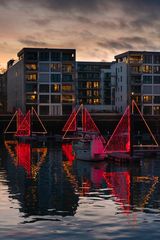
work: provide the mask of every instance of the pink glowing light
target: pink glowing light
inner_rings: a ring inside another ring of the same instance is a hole
[[[20,166],[24,168],[27,173],[28,177],[31,177],[31,149],[30,144],[22,143],[18,143],[20,144],[17,144],[16,148],[17,154],[18,166]]]
[[[104,173],[104,177],[108,186],[108,187],[112,189],[112,193],[116,198],[116,202],[118,202],[122,204],[123,208],[127,214],[129,212],[130,208],[131,193],[130,192],[130,173],[127,171],[124,172],[108,172]]]
[[[31,130],[30,131],[31,125],[30,114],[30,110],[29,110],[26,115],[22,118],[22,115],[20,116],[18,121],[17,122],[18,126],[17,127],[17,131],[15,135],[16,136],[30,136]]]
[[[130,142],[130,130],[131,132],[130,125],[130,108],[129,105],[123,115],[114,131],[107,144],[104,150],[104,152],[108,153],[117,152],[130,152],[130,147],[131,149]]]

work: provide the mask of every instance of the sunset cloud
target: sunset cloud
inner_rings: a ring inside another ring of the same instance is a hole
[[[64,0],[27,0],[10,0],[6,1],[2,0],[0,7],[0,20],[1,26],[0,43],[0,64],[5,65],[8,60],[16,57],[17,52],[24,47],[74,48],[77,50],[77,60],[96,61],[112,61],[115,55],[127,50],[160,50],[159,42],[160,35],[159,31],[160,23],[160,16],[159,12],[160,4],[159,0],[103,0],[72,0],[68,1]]]

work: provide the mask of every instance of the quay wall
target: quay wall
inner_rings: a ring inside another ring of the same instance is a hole
[[[92,114],[92,117],[94,121],[100,130],[103,135],[111,135],[120,119],[122,115],[118,114]],[[40,117],[43,123],[47,130],[49,135],[58,134],[60,134],[62,129],[66,122],[68,118],[68,114],[64,116],[42,116]],[[145,119],[153,133],[153,134],[159,138],[160,132],[160,116],[145,116]],[[0,115],[0,134],[3,135],[3,133],[8,124],[12,117],[12,115]],[[142,131],[145,125],[141,118],[138,116],[134,116],[134,125],[133,123],[134,128],[134,132],[137,133],[138,131]],[[34,126],[36,126],[36,122],[35,121]],[[38,125],[37,123],[37,127],[38,129]]]

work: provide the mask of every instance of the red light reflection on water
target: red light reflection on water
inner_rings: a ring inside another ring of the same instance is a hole
[[[123,208],[124,209],[126,213],[128,213],[130,209],[130,173],[127,171],[123,172],[108,172],[104,173],[104,177],[108,186],[108,187],[112,189],[112,194],[117,198],[116,201],[122,204]]]
[[[73,151],[72,144],[70,143],[66,143],[68,144],[62,144],[62,151],[63,153],[66,157],[69,163],[69,165],[72,165],[72,163],[75,159],[75,153]]]

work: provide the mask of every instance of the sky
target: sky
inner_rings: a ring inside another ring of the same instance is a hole
[[[113,61],[115,55],[126,51],[137,50],[160,51],[160,0],[67,0],[0,0],[0,25],[1,29],[0,38],[0,67],[5,67],[8,60],[17,58],[17,54],[22,48],[27,47],[58,48],[75,48],[77,54],[76,61]]]

